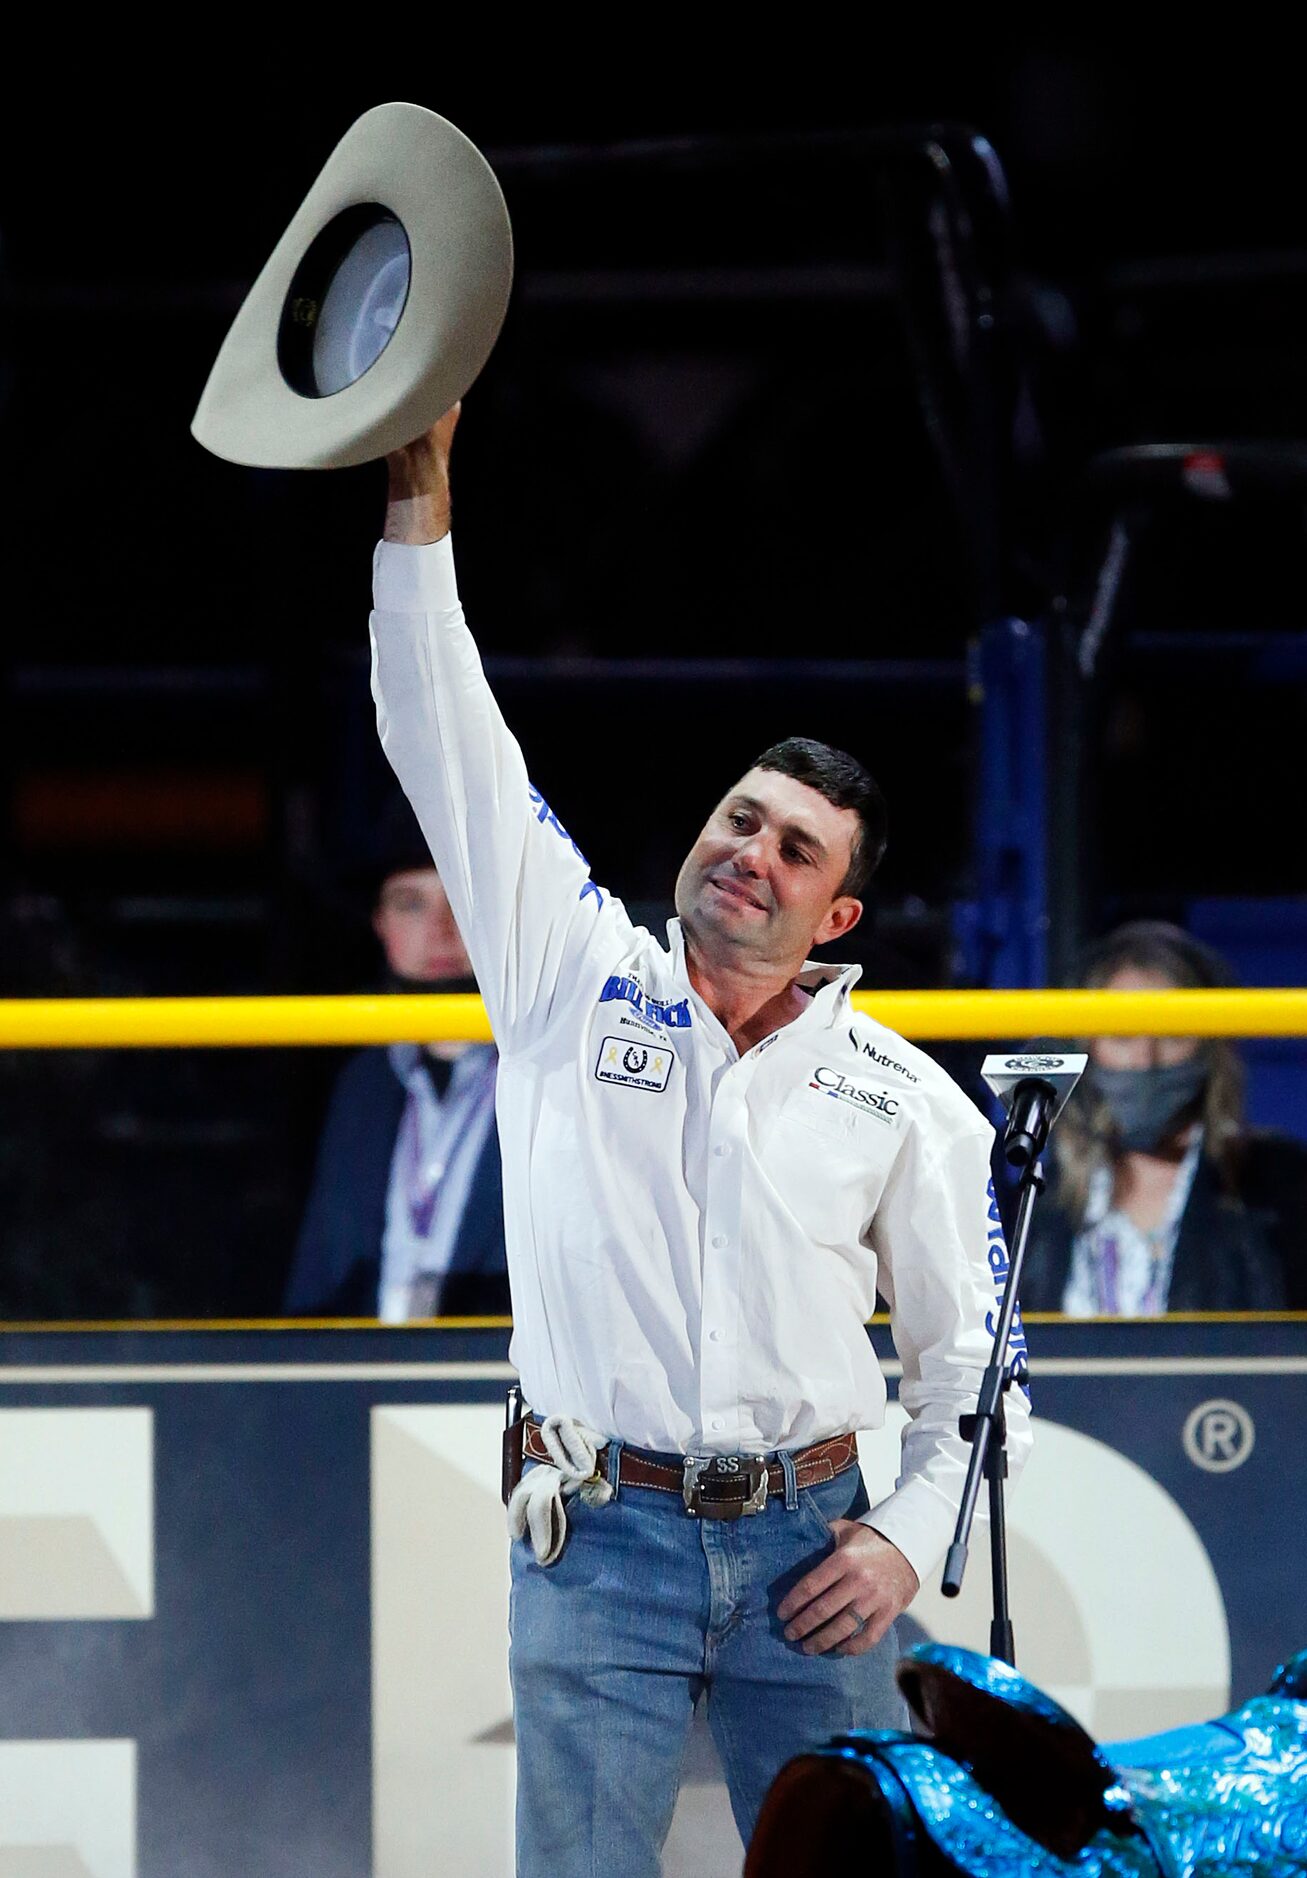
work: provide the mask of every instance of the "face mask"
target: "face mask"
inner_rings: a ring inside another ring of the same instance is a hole
[[[1207,1083],[1207,1066],[1200,1055],[1178,1064],[1144,1069],[1107,1069],[1091,1066],[1088,1079],[1111,1113],[1119,1146],[1125,1151],[1150,1152],[1169,1134],[1176,1122],[1199,1099]]]

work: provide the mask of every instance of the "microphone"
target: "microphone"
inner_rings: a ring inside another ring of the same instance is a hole
[[[1004,1156],[1013,1166],[1028,1167],[1040,1158],[1052,1126],[1088,1064],[1087,1054],[1054,1055],[1050,1054],[1007,1055],[1000,1053],[986,1056],[982,1065],[982,1078],[1002,1102],[1008,1117],[1003,1139]]]

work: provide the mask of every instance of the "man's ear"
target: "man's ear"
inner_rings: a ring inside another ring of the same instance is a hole
[[[843,937],[857,925],[863,914],[863,902],[850,895],[839,895],[833,902],[812,940],[812,945],[818,946]]]

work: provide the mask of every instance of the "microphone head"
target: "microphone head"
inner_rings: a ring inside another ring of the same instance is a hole
[[[1054,1092],[1054,1101],[1049,1118],[1050,1128],[1088,1065],[1088,1056],[1084,1053],[1057,1054],[1033,1052],[1025,1054],[993,1053],[984,1058],[981,1074],[986,1084],[1002,1101],[1005,1111],[1010,1113],[1015,1092],[1022,1083],[1037,1082],[1046,1084]]]

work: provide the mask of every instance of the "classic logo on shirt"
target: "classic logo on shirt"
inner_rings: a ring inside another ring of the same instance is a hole
[[[812,1074],[809,1087],[872,1116],[884,1125],[897,1129],[901,1124],[901,1097],[888,1090],[875,1088],[852,1078],[832,1068],[818,1067]]]
[[[665,1045],[635,1041],[628,1037],[604,1037],[594,1074],[598,1080],[658,1092],[666,1089],[675,1058],[674,1053]]]

